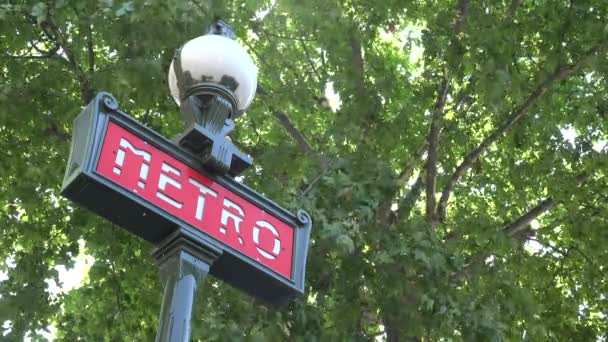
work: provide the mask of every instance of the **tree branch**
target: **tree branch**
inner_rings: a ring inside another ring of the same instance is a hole
[[[120,282],[118,278],[114,260],[110,259],[108,260],[109,262],[110,268],[112,272],[112,277],[114,282],[115,288],[115,294],[117,309],[117,314],[121,314],[123,312],[123,308],[122,304],[121,297],[122,290]],[[113,224],[111,225],[112,231],[111,230],[113,239],[115,236],[115,225]]]
[[[512,222],[504,226],[501,230],[509,237],[514,237],[518,232],[525,230],[529,226],[532,221],[544,213],[552,209],[558,203],[550,197],[540,201],[537,205],[521,216]]]
[[[122,307],[121,298],[120,294],[122,290],[121,290],[119,281],[116,272],[116,270],[114,262],[112,259],[107,260],[109,261],[110,268],[112,272],[112,277],[115,284],[115,295],[118,313],[118,314],[122,313],[123,309]]]
[[[63,34],[59,28],[54,22],[51,17],[49,12],[48,20],[47,18],[46,24],[55,37],[57,43],[63,50],[67,58],[67,59],[71,66],[73,71],[79,75],[77,76],[83,75],[83,71],[79,64],[77,59],[71,48],[67,43],[66,39],[63,36]]]
[[[588,255],[578,248],[578,246],[572,245],[574,246],[570,246],[570,249],[575,251],[581,255],[590,265],[595,265],[595,262]]]
[[[51,136],[63,142],[69,142],[71,137],[70,135],[63,132],[59,129],[55,123],[52,123],[44,132],[49,136]]]
[[[287,36],[273,33],[261,27],[252,27],[253,31],[257,33],[258,32],[260,32],[267,36],[273,37],[281,39],[299,41],[309,41],[314,42],[318,40],[314,38],[305,38],[301,36]]]
[[[308,62],[313,72],[317,79],[317,82],[319,82],[319,84],[322,84],[322,78],[314,64],[314,63],[304,40],[300,39],[299,41],[303,49]]]
[[[56,24],[53,19],[50,10],[50,6],[47,9],[47,20],[40,24],[40,26],[48,37],[54,37],[54,41],[59,45],[65,54],[71,70],[76,76],[80,85],[81,98],[86,105],[93,97],[94,95],[90,80],[85,74],[78,61],[78,59],[65,38],[60,28]]]
[[[439,139],[442,129],[442,125],[446,101],[450,86],[450,80],[445,70],[443,79],[439,88],[436,104],[433,113],[428,139],[429,146],[426,167],[426,178],[425,182],[426,188],[426,218],[433,228],[439,222],[436,207],[436,183],[439,143]],[[456,42],[463,31],[465,20],[469,13],[470,0],[459,0],[455,20],[453,42]],[[457,100],[459,106],[464,96],[459,92]],[[459,54],[460,64],[462,57],[462,53]]]
[[[288,133],[297,143],[300,148],[304,153],[312,156],[318,161],[324,171],[327,168],[329,161],[325,158],[317,153],[310,145],[306,139],[300,131],[296,128],[287,114],[283,111],[274,111],[273,114],[278,120],[281,125],[285,128]]]
[[[34,55],[30,54],[16,55],[10,54],[5,52],[4,55],[9,58],[18,59],[52,59],[55,57],[51,54],[46,54]]]
[[[426,166],[426,209],[427,221],[434,225],[435,219],[435,188],[437,169],[439,142],[439,138],[447,95],[448,94],[449,84],[446,76],[442,82],[433,114],[430,131],[428,137],[428,154]]]
[[[4,52],[5,55],[10,58],[21,59],[19,58],[28,59],[34,59],[61,58],[57,53],[60,47],[57,43],[51,48],[46,51],[38,47],[37,42],[31,41],[29,43],[30,49],[22,54],[18,55],[14,55],[7,52]],[[32,54],[32,49],[36,51],[37,54]]]
[[[463,31],[465,20],[469,13],[470,1],[471,0],[459,0],[458,5],[457,11],[458,11],[456,18],[454,29],[456,35],[460,34]]]
[[[513,18],[521,4],[522,0],[511,0],[511,2],[509,10],[509,17]]]
[[[399,207],[397,213],[397,218],[407,220],[409,217],[411,211],[415,205],[422,192],[424,185],[424,178],[422,174],[418,176],[418,177],[408,192],[400,202]]]
[[[304,153],[314,158],[320,165],[322,169],[322,174],[329,167],[330,159],[315,151],[308,142],[304,136],[294,125],[286,112],[281,110],[275,110],[271,107],[270,109],[273,115],[297,144]],[[272,94],[267,90],[268,86],[263,86],[258,82],[259,95],[262,97],[270,96]]]
[[[364,65],[362,48],[360,39],[353,32],[350,37],[351,53],[351,60],[355,73],[357,77],[358,84],[357,85],[360,91],[363,91],[364,83]]]
[[[382,331],[371,334],[366,334],[366,337],[370,339],[375,339],[375,338],[380,336],[386,334],[386,332],[387,331],[383,330]]]
[[[462,162],[456,169],[447,182],[443,190],[437,209],[438,215],[440,220],[445,220],[447,204],[450,196],[453,191],[456,184],[460,179],[474,164],[478,159],[482,153],[486,151],[489,147],[501,137],[526,115],[537,102],[544,95],[557,83],[571,75],[583,64],[603,47],[603,45],[599,45],[590,50],[575,64],[563,64],[558,66],[531,94],[517,109],[510,114],[504,122],[500,125],[475,148],[467,153],[464,157]]]
[[[296,141],[298,145],[304,153],[309,154],[314,154],[313,149],[304,137],[302,133],[295,127],[290,119],[286,113],[282,111],[275,111],[273,114],[287,131],[292,138]]]
[[[529,226],[532,221],[542,214],[550,210],[559,203],[551,197],[549,197],[543,200],[542,200],[534,207],[517,219],[511,223],[503,227],[502,230],[507,236],[512,237],[517,236],[520,232],[524,230]],[[583,185],[591,175],[585,173],[581,173],[575,177],[577,188]]]
[[[551,197],[542,200],[534,207],[516,219],[502,227],[500,230],[508,238],[512,239],[522,245],[528,240],[534,240],[532,237],[535,231],[531,229],[531,222],[538,217],[554,208],[559,202]],[[487,250],[471,256],[463,269],[455,274],[458,279],[462,276],[468,276],[480,270],[480,266],[490,254]],[[591,176],[591,174],[582,173],[574,177],[578,187],[582,186]],[[544,229],[552,229],[554,225],[550,224]],[[573,246],[568,249],[576,250],[577,246]],[[590,257],[580,253],[589,261]],[[488,242],[486,246],[490,244]]]
[[[80,12],[75,4],[72,4],[71,8],[72,8],[78,18],[80,18],[80,25],[79,32],[86,32],[87,55],[88,63],[88,72],[90,76],[94,70],[95,61],[94,46],[92,36],[93,35],[92,26],[90,21],[90,17],[84,17]]]
[[[413,156],[408,161],[404,166],[398,177],[397,182],[397,186],[402,186],[409,181],[413,173],[415,167],[421,159],[424,152],[428,146],[428,140],[424,140],[415,151]]]
[[[379,216],[381,220],[385,220],[389,217],[391,205],[393,199],[401,188],[408,182],[412,175],[415,167],[419,163],[422,156],[428,145],[428,141],[425,139],[422,143],[416,150],[410,159],[407,161],[402,170],[399,174],[394,187],[392,191],[385,196],[383,200],[380,204],[378,209]]]
[[[535,219],[552,208],[557,204],[553,199],[547,197],[547,199],[540,201],[539,204],[521,216],[510,223],[504,226],[501,230],[506,236],[522,243],[528,240],[534,231],[530,227],[530,223]],[[471,256],[462,269],[454,274],[455,278],[468,277],[475,274],[481,270],[480,267],[491,253],[487,251],[483,251]]]
[[[89,66],[88,71],[91,75],[94,71],[95,65],[95,58],[94,45],[92,35],[93,35],[92,30],[93,32],[91,25],[87,25],[87,42],[88,62]]]
[[[329,171],[331,169],[328,164],[309,184],[306,188],[306,189],[302,191],[298,197],[298,199],[300,199],[307,195],[316,185]]]
[[[550,244],[533,237],[528,237],[527,240],[536,242],[544,248],[549,249],[554,252],[558,253],[564,257],[570,252],[567,250],[565,251],[560,248],[550,245]]]

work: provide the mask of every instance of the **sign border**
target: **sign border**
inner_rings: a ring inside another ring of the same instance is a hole
[[[110,123],[114,123],[123,129],[132,133],[147,144],[160,151],[169,154],[169,153],[163,150],[153,142],[148,142],[145,138],[130,130],[118,121],[116,117],[109,116],[107,121],[102,124],[102,130],[100,144],[96,145],[92,155],[92,172],[97,176],[104,179],[103,183],[110,187],[118,186],[123,189],[124,194],[135,201],[143,200],[142,203],[147,203],[150,210],[161,212],[172,219],[180,222],[180,226],[187,226],[201,232],[205,236],[205,240],[210,240],[212,245],[225,245],[224,249],[229,249],[232,254],[239,255],[241,259],[246,259],[251,260],[253,264],[260,264],[269,271],[275,274],[279,277],[289,280],[293,282],[296,259],[295,253],[296,247],[296,234],[298,226],[286,221],[282,218],[277,216],[273,213],[268,211],[272,215],[289,226],[292,230],[292,246],[291,267],[290,269],[291,277],[287,277],[277,272],[273,269],[261,263],[256,262],[252,257],[247,255],[231,246],[214,237],[203,230],[196,227],[179,217],[169,212],[165,209],[136,194],[129,189],[107,177],[98,171],[99,163],[108,128]],[[237,192],[232,190],[217,182],[217,183],[246,201],[251,201]],[[194,170],[200,172],[205,176],[215,182],[217,181],[206,173],[199,171],[201,170]],[[172,156],[188,167],[192,167],[173,155]],[[261,208],[261,206],[254,204],[256,206]],[[266,211],[263,207],[262,210]]]
[[[62,188],[62,195],[98,213],[113,222],[125,225],[128,230],[153,243],[158,243],[177,229],[183,229],[195,236],[203,244],[223,252],[211,269],[212,274],[255,296],[272,303],[281,303],[304,293],[305,267],[312,223],[310,216],[304,210],[298,210],[295,215],[247,186],[228,177],[212,175],[204,171],[202,164],[194,157],[167,139],[118,109],[118,102],[111,94],[103,92],[96,96],[74,121],[74,128],[69,160]],[[96,171],[108,125],[110,120],[157,149],[169,155],[204,175],[220,185],[292,227],[294,231],[291,278],[286,277],[199,229],[141,197]],[[161,216],[166,221],[172,223],[175,227],[168,227],[162,235],[150,236],[142,234],[137,227],[127,227],[136,224],[130,218],[109,214],[112,210],[105,208],[96,208],[93,197],[100,193],[109,196],[122,196],[129,200],[134,207],[141,208],[143,212]],[[251,279],[253,284],[242,284],[246,279],[239,272],[257,270]],[[255,284],[262,281],[268,284]],[[271,290],[264,290],[265,285]]]

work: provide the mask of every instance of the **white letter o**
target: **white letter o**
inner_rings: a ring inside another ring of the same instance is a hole
[[[253,231],[253,240],[256,245],[256,248],[259,253],[266,258],[272,260],[276,259],[280,252],[281,242],[278,238],[279,236],[278,232],[275,227],[274,227],[269,223],[265,221],[257,221],[254,226]],[[259,242],[260,228],[264,228],[269,230],[273,233],[274,237],[274,244],[272,252],[270,253],[258,246]]]

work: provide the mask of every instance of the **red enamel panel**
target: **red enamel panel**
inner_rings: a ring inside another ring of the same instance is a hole
[[[292,271],[294,228],[263,210],[254,204],[230,191],[187,165],[149,144],[141,138],[116,123],[109,121],[96,171],[108,179],[136,194],[140,197],[195,227],[285,277],[291,279]]]

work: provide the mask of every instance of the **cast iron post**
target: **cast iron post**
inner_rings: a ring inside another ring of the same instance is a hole
[[[230,89],[221,84],[192,79],[190,73],[181,69],[181,47],[176,54],[174,61],[178,86],[183,92],[180,107],[187,129],[177,140],[178,145],[198,155],[208,171],[218,174],[235,176],[252,164],[251,158],[237,149],[226,137],[234,128],[233,118],[237,113],[237,101],[233,93],[234,89]],[[196,291],[209,272],[211,266],[221,253],[220,249],[205,248],[201,242],[190,236],[184,230],[180,229],[160,244],[153,253],[159,265],[161,278],[164,288],[164,294],[156,342],[188,342],[190,338],[190,324]],[[207,34],[223,36],[233,40],[234,33],[231,27],[220,20],[213,25]],[[220,82],[235,86],[233,78],[225,77]]]
[[[155,342],[188,342],[190,338],[190,322],[197,288],[202,285],[209,271],[210,266],[221,253],[219,249],[204,247],[185,231],[179,229],[158,245],[153,254],[159,266],[161,279],[164,287],[164,295],[159,322],[159,328]]]

